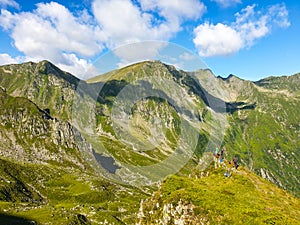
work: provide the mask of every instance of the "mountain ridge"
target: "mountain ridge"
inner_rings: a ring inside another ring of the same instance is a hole
[[[181,177],[174,175],[163,181],[160,188],[147,199],[141,201],[137,224],[239,224],[299,224],[297,210],[294,210],[299,207],[299,199],[292,197],[286,192],[272,185],[272,183],[265,180],[246,169],[241,167],[237,170],[233,170],[228,178],[223,174],[230,168],[226,159],[225,164],[218,168],[213,168],[213,165],[201,172],[194,170],[190,177]]]
[[[300,196],[300,178],[298,174],[300,151],[300,129],[299,125],[300,117],[296,109],[300,107],[300,99],[297,84],[299,74],[290,77],[267,78],[257,83],[240,79],[234,76],[226,79],[215,77],[210,70],[202,70],[194,72],[185,72],[177,69],[173,66],[154,61],[131,65],[112,72],[96,82],[82,81],[68,73],[62,71],[46,60],[36,64],[31,62],[20,65],[8,65],[0,67],[0,149],[2,164],[7,167],[0,167],[0,174],[3,181],[0,185],[0,210],[8,209],[9,215],[29,217],[43,225],[47,221],[46,217],[35,215],[34,211],[43,212],[48,216],[54,214],[51,224],[66,224],[79,219],[112,223],[119,224],[135,224],[141,199],[145,199],[158,188],[150,185],[145,192],[130,185],[115,183],[103,173],[96,172],[82,153],[88,152],[99,155],[115,165],[114,175],[124,177],[125,182],[141,178],[124,170],[123,163],[141,166],[154,165],[172,155],[184,127],[180,127],[182,116],[187,121],[193,119],[193,127],[187,134],[188,139],[197,133],[194,152],[189,161],[175,175],[184,183],[197,184],[197,177],[190,172],[199,165],[203,156],[210,160],[216,146],[226,148],[226,158],[230,159],[237,154],[243,167],[248,169],[298,197]],[[113,123],[112,113],[116,98],[128,87],[137,88],[137,93],[159,93],[159,96],[146,97],[136,102],[133,108],[124,110],[132,120],[130,133],[124,135],[120,132],[124,119],[119,123]],[[91,145],[82,130],[74,128],[74,99],[76,95],[83,96],[78,103],[95,104],[94,114],[82,121],[83,128],[88,128],[94,121],[95,132],[110,155],[103,154]],[[217,127],[218,133],[220,124],[213,119],[220,115],[227,123],[222,143],[218,142],[218,134],[210,133],[211,128]],[[178,96],[185,96],[194,106],[188,110],[183,110],[186,106]],[[265,217],[266,222],[289,221],[285,215],[280,219]],[[160,86],[159,82],[170,79],[175,86]],[[139,83],[145,78],[155,78],[153,83]],[[160,126],[153,127],[154,118],[161,118]],[[12,177],[6,172],[8,168],[17,168]],[[163,144],[152,151],[142,151],[157,144]],[[47,203],[33,202],[41,197]],[[250,217],[261,214],[257,212],[249,212]],[[22,208],[22,204],[27,204],[28,212]],[[171,101],[182,105],[175,108]],[[218,176],[223,178],[223,173],[217,171]],[[215,175],[211,178],[211,182],[217,179]],[[185,180],[190,175],[194,180]],[[236,182],[245,180],[241,176]],[[40,184],[33,179],[41,180]],[[196,195],[192,191],[187,194]],[[275,195],[280,199],[283,195]],[[161,201],[169,201],[167,197]],[[23,201],[29,197],[30,201]],[[60,208],[60,203],[65,209]]]

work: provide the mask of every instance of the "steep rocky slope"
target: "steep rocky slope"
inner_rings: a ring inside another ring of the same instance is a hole
[[[79,153],[79,148],[86,147],[88,150],[89,146],[87,143],[80,146],[76,143],[75,136],[81,135],[67,122],[61,122],[60,120],[53,118],[46,112],[37,107],[34,103],[27,99],[22,97],[13,97],[9,95],[0,88],[0,128],[1,126],[0,135],[1,139],[0,148],[1,149],[0,153],[2,157],[22,162],[42,163],[47,162],[54,162],[60,164],[69,164],[74,166],[83,168],[85,163]]]

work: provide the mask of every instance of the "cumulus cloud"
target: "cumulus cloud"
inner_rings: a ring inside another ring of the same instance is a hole
[[[18,3],[16,1],[12,0],[0,0],[0,6],[4,8],[7,7],[12,7],[18,9],[20,8]]]
[[[167,0],[139,0],[140,3],[143,10],[148,11],[158,11],[160,15],[167,19],[167,20],[171,20],[194,19],[199,19],[203,14],[206,10],[206,9],[205,5],[201,2],[197,0],[184,0],[186,1],[179,0],[175,0],[171,1]]]
[[[146,13],[141,12],[130,0],[96,0],[93,4],[93,12],[96,18],[103,29],[107,38],[108,43],[110,47],[114,47],[118,45],[138,41],[145,38],[149,37],[150,33],[148,32],[153,31],[152,37],[157,35],[157,29],[168,29],[163,27],[159,28],[155,28],[151,29],[151,15]]]
[[[241,0],[210,0],[214,2],[215,2],[222,7],[226,8],[231,6],[234,5],[241,3],[242,3]]]
[[[215,25],[207,23],[204,23],[196,28],[194,31],[196,36],[194,40],[195,45],[199,48],[199,54],[202,56],[227,55],[236,52],[243,47],[244,43],[238,31],[226,25],[219,23]]]
[[[88,22],[83,23],[81,20],[75,17],[66,7],[54,2],[44,4],[42,3],[37,4],[37,9],[33,12],[12,13],[6,10],[1,10],[0,24],[4,29],[9,31],[14,41],[14,46],[20,51],[24,53],[27,57],[33,61],[37,61],[45,59],[49,60],[57,64],[61,64],[66,66],[70,65],[70,60],[66,55],[75,53],[82,57],[90,57],[102,50],[103,46],[101,39],[102,36],[100,28]],[[83,65],[81,60],[76,60],[72,63],[80,63],[73,66],[75,68],[79,68]]]
[[[0,65],[10,64],[19,63],[22,61],[22,57],[18,57],[14,58],[9,55],[5,53],[1,53],[3,54],[0,54]]]
[[[71,52],[75,52],[85,56],[91,56],[102,49],[101,41],[101,33],[98,28],[88,24],[82,24],[63,6],[54,2],[44,4],[41,3],[37,5],[39,7],[32,13],[27,13],[13,14],[6,10],[2,10],[1,15],[0,24],[3,28],[11,30],[12,34],[11,35],[15,42],[16,47],[21,51],[30,56],[45,56],[48,58],[53,58],[58,56],[55,54],[61,51]]]
[[[139,0],[141,8],[130,0],[95,0],[93,3],[93,12],[96,18],[106,35],[110,46],[114,47],[118,45],[139,41],[150,40],[168,40],[176,33],[181,30],[181,24],[183,20],[190,19],[197,19],[202,16],[205,10],[205,6],[199,0],[190,0],[182,1],[176,0],[172,1],[162,0],[161,1],[155,0]],[[160,20],[152,14],[157,12],[162,19]]]
[[[255,42],[257,40],[265,36],[270,33],[274,27],[287,28],[290,24],[288,20],[288,12],[284,4],[278,4],[270,7],[265,12],[259,11],[255,11],[256,5],[247,6],[247,7],[241,10],[241,12],[235,14],[236,19],[234,23],[228,25],[220,23],[216,24],[206,23],[200,25],[194,29],[195,38],[193,40],[194,43],[200,54],[198,55],[206,57],[222,55],[227,55],[235,53],[242,49],[251,47]]]
[[[65,61],[61,63],[58,63],[57,66],[63,70],[67,71],[73,74],[76,74],[78,77],[83,78],[87,76],[92,76],[99,75],[94,71],[93,67],[94,68],[93,64],[87,60],[83,59],[77,57],[74,53],[70,54],[63,53],[63,57],[65,58]]]

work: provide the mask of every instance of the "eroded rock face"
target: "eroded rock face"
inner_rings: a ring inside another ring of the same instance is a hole
[[[141,203],[140,209],[139,211],[136,225],[148,224],[147,223],[147,218],[155,217],[153,215],[159,211],[161,212],[160,216],[152,221],[159,225],[172,224],[182,225],[187,224],[202,224],[206,222],[209,222],[204,218],[196,218],[194,210],[195,206],[193,204],[184,202],[180,199],[176,204],[171,203],[165,204],[161,206],[157,202],[156,204],[152,211],[144,211],[143,208],[143,200]]]
[[[43,163],[51,161],[55,161],[60,163],[67,162],[83,168],[83,160],[80,154],[79,148],[90,148],[89,144],[87,144],[80,134],[70,123],[61,121],[58,119],[50,117],[47,113],[41,110],[32,102],[21,98],[14,98],[3,92],[1,97],[3,105],[0,108],[0,124],[1,128],[0,135],[0,155],[3,157],[25,162]],[[77,137],[84,143],[79,146]]]

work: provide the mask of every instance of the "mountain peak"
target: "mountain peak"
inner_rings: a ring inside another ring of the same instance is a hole
[[[223,80],[224,81],[229,82],[235,80],[240,80],[238,81],[244,80],[240,78],[233,74],[229,74],[226,78],[219,76],[218,77],[218,78]]]
[[[143,76],[147,73],[152,73],[156,71],[157,73],[161,73],[172,70],[176,70],[176,68],[175,67],[171,65],[167,65],[162,62],[158,60],[146,60],[148,61],[143,61],[128,65],[124,67],[120,68],[114,70],[86,80],[87,83],[93,83],[104,82],[112,80],[135,80],[139,77]]]
[[[52,63],[51,62],[46,60],[43,60],[41,61],[36,64],[38,68],[39,68],[44,72],[42,73],[49,74],[51,73],[56,74],[60,74],[64,73],[64,72]]]
[[[37,63],[40,64],[49,64],[56,67],[54,64],[47,60],[43,60]]]
[[[36,71],[38,71],[43,74],[50,75],[50,74],[62,79],[63,79],[70,83],[74,85],[77,85],[80,80],[80,79],[69,73],[62,70],[55,65],[49,61],[45,60],[43,60],[36,64]]]

